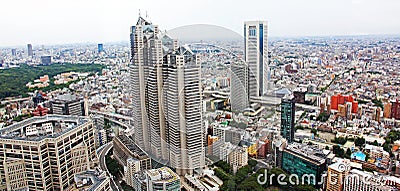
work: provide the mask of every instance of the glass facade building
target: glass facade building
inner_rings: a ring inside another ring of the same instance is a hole
[[[305,183],[313,185],[317,187],[322,186],[318,184],[321,180],[323,172],[326,171],[326,154],[322,154],[322,150],[311,146],[295,143],[287,146],[284,150],[282,154],[282,169],[286,171],[287,173],[292,174],[296,174],[299,178],[300,184],[303,179]]]
[[[295,130],[294,126],[295,110],[295,103],[294,98],[283,98],[281,102],[281,136],[287,140],[289,144],[290,143],[293,142],[294,138],[294,134]]]

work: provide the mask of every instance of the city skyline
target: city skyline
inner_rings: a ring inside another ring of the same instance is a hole
[[[161,1],[95,0],[79,1],[20,0],[4,3],[4,11],[0,13],[2,29],[0,37],[0,133],[0,190],[23,190],[160,191],[198,190],[205,191],[257,191],[274,190],[333,191],[368,190],[393,191],[400,190],[400,31],[400,24],[396,20],[400,14],[396,9],[400,3],[394,0],[338,0],[320,1],[316,0],[252,1],[185,1],[179,0]],[[21,43],[17,47],[6,43]]]
[[[91,1],[79,2],[79,6],[75,6],[75,2],[48,2],[44,0],[37,2],[6,2],[4,7],[8,7],[0,15],[3,18],[0,22],[4,29],[0,38],[1,46],[10,46],[32,44],[55,44],[97,42],[111,42],[126,41],[126,28],[134,23],[140,8],[142,17],[148,15],[151,20],[157,23],[163,23],[164,29],[169,30],[186,25],[197,24],[207,24],[221,26],[242,35],[242,23],[247,20],[267,20],[270,26],[270,36],[274,37],[293,36],[321,36],[354,35],[399,34],[400,25],[396,20],[400,15],[395,9],[400,3],[392,0],[385,0],[385,3],[380,3],[370,0],[362,0],[321,2],[314,0],[310,0],[306,2],[298,2],[291,0],[281,2],[261,1],[250,3],[220,1],[216,2],[210,1],[193,2],[189,3],[197,9],[181,9],[175,12],[170,12],[167,17],[163,15],[162,9],[172,9],[176,5],[180,6],[184,3],[177,0],[170,3],[157,1],[147,2],[142,1],[136,2],[121,0],[116,2],[104,1],[97,2]],[[225,5],[226,9],[219,9]],[[155,4],[160,6],[150,6]],[[31,7],[36,7],[32,11]],[[39,4],[43,6],[34,6]]]

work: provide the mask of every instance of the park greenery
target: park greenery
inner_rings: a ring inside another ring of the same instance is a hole
[[[19,115],[13,118],[13,121],[18,122],[19,122],[25,119],[29,118],[33,116],[32,114],[23,114]]]
[[[309,185],[291,185],[283,186],[278,184],[277,177],[281,174],[285,174],[286,178],[283,182],[289,182],[288,177],[290,176],[280,168],[275,168],[268,170],[267,176],[267,180],[270,180],[271,174],[274,174],[271,185],[269,181],[266,181],[266,184],[262,184],[258,183],[257,179],[260,174],[264,174],[266,169],[261,168],[257,170],[255,168],[257,164],[257,161],[251,159],[248,161],[248,165],[242,167],[237,170],[236,174],[234,174],[232,169],[229,164],[224,161],[219,161],[214,164],[214,171],[216,176],[223,180],[223,184],[220,188],[221,191],[262,191],[267,189],[273,189],[275,188],[280,190],[313,191],[317,189]]]
[[[385,151],[389,152],[390,156],[394,156],[393,152],[392,151],[392,145],[393,145],[395,141],[400,140],[400,131],[395,130],[391,130],[387,135],[385,138],[385,142],[382,146]]]
[[[75,72],[81,72],[100,73],[105,66],[98,64],[54,64],[46,66],[30,66],[25,64],[21,64],[19,68],[12,68],[8,69],[0,70],[0,99],[3,99],[7,97],[21,96],[24,97],[28,96],[28,92],[36,89],[32,89],[28,90],[26,84],[33,81],[41,76],[48,75],[50,79],[49,86],[40,89],[44,91],[48,91],[70,86],[67,84],[58,85],[54,84],[54,78],[57,74],[74,71]]]
[[[329,119],[329,115],[323,112],[324,113],[320,113],[316,119],[318,121],[325,122]]]
[[[351,159],[351,150],[348,148],[346,151],[338,145],[334,145],[333,148],[333,153],[337,156],[343,158]]]
[[[318,137],[316,136],[318,136],[318,132],[317,129],[312,128],[311,131],[312,134],[313,132],[314,136]]]
[[[331,142],[336,143],[342,145],[344,145],[347,141],[347,137],[335,137],[335,138],[331,140]]]
[[[365,142],[365,138],[361,137],[357,137],[355,140],[355,146],[356,146],[360,147],[364,145],[366,141]]]
[[[302,130],[306,129],[302,126],[298,125],[299,126],[295,126],[296,131],[297,129]]]
[[[379,99],[372,99],[372,101],[376,107],[379,107],[383,109],[384,107],[381,99],[377,100]]]

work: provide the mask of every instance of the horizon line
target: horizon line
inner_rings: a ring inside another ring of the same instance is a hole
[[[288,39],[293,38],[297,39],[304,38],[322,38],[343,37],[400,37],[400,33],[398,34],[329,34],[307,35],[274,35],[268,36],[268,39],[272,38],[277,38]],[[84,41],[79,42],[55,43],[39,43],[35,46],[52,46],[73,45],[77,45],[81,44],[85,45],[96,44],[112,44],[125,43],[129,43],[129,40],[115,40],[111,41],[106,41],[100,42],[102,41],[96,42],[92,41],[82,42]],[[3,49],[11,48],[24,47],[28,45],[26,44],[31,44],[34,48],[35,44],[30,42],[29,42],[25,44],[11,45],[0,45],[0,48]],[[206,39],[205,41],[210,40],[213,41],[235,41],[235,40],[239,41],[239,39],[229,38],[231,39],[225,39],[221,38],[223,39]],[[185,41],[195,41],[197,40],[192,39],[194,40],[182,40]],[[198,39],[197,41],[204,41],[203,39]],[[241,34],[240,37],[244,38]],[[178,41],[180,41],[179,39],[178,37]]]

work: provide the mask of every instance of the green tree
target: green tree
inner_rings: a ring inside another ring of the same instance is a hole
[[[349,147],[346,151],[345,155],[345,159],[346,158],[350,159],[351,157],[351,151]]]
[[[316,136],[318,135],[318,133],[317,129],[312,128],[311,131],[312,134],[313,132],[314,136]]]
[[[377,100],[379,99],[373,99],[372,102],[373,102],[375,106],[380,107],[383,109],[383,104],[381,99]]]
[[[262,186],[256,181],[245,181],[239,185],[237,190],[240,191],[262,191],[264,190]]]
[[[245,165],[247,166],[244,166],[238,169],[235,175],[235,180],[237,184],[238,184],[244,180],[248,175],[251,171],[252,173],[252,171],[249,165]]]
[[[221,180],[225,182],[226,181],[230,179],[230,176],[220,168],[218,167],[214,168],[215,177],[216,176],[221,179]]]
[[[213,164],[215,165],[212,165],[220,168],[227,173],[230,173],[231,172],[231,168],[229,164],[226,162],[222,160],[219,161]]]
[[[345,153],[344,154],[344,150],[340,147],[341,146],[335,145],[333,147],[333,153],[337,155],[338,156],[343,158]]]
[[[387,152],[391,152],[391,147],[389,143],[387,142],[386,141],[383,145],[383,149]]]
[[[359,147],[363,146],[365,143],[365,139],[362,137],[357,137],[355,140],[355,145]]]
[[[316,191],[316,189],[311,185],[296,185],[294,188],[295,191]]]
[[[325,122],[329,119],[329,115],[325,113],[320,113],[317,118],[316,120],[318,121]]]
[[[346,138],[344,137],[335,137],[332,141],[332,142],[343,145],[347,142],[347,136]]]
[[[19,68],[15,68],[0,70],[0,82],[8,82],[6,83],[0,83],[0,100],[6,97],[15,96],[19,96],[26,97],[28,96],[27,92],[29,91],[26,85],[29,82],[31,82],[43,75],[49,75],[50,81],[50,86],[40,89],[44,91],[54,90],[60,88],[67,87],[68,84],[59,85],[55,85],[54,82],[53,76],[61,73],[74,71],[77,72],[83,72],[100,73],[106,66],[98,64],[67,64],[53,64],[49,66],[36,66],[36,67],[25,65],[27,64],[21,64]]]
[[[254,168],[257,164],[258,162],[255,160],[252,159],[248,160],[248,165],[252,168]]]
[[[366,153],[365,161],[368,161],[370,157],[369,153]]]
[[[221,187],[221,191],[235,191],[236,189],[236,184],[233,178],[229,178],[226,182],[225,180],[223,184]]]

